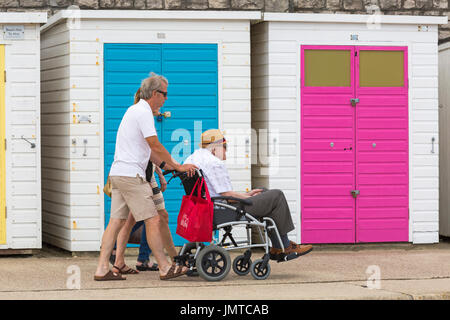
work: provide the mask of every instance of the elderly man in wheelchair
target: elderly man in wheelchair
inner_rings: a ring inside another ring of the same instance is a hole
[[[239,275],[244,275],[251,271],[254,278],[259,279],[266,279],[270,272],[269,259],[281,262],[297,258],[312,251],[312,245],[300,245],[290,241],[287,235],[290,231],[294,230],[294,226],[286,199],[282,191],[257,189],[244,193],[233,191],[229,175],[225,165],[227,144],[225,138],[219,130],[213,129],[204,132],[201,136],[201,147],[186,159],[184,163],[195,164],[201,170],[192,178],[178,175],[181,179],[186,193],[190,193],[197,178],[204,178],[214,205],[214,221],[213,226],[215,230],[221,230],[225,232],[221,242],[217,245],[206,247],[202,244],[189,243],[182,248],[179,255],[181,262],[189,265],[186,260],[190,260],[190,265],[195,266],[200,276],[209,281],[215,281],[223,279],[229,271],[230,267],[229,255],[223,252],[227,250],[260,247],[265,248],[266,253],[262,259],[257,260],[252,263],[250,259],[251,251],[247,250],[243,255],[237,257],[233,263],[233,269]],[[235,241],[231,233],[232,227],[238,225],[247,225],[247,241]],[[255,244],[251,242],[250,230],[251,226],[257,226],[263,244]],[[269,251],[268,237],[272,244]],[[231,243],[224,242],[229,238]],[[240,243],[247,244],[242,247]],[[193,250],[197,250],[194,255]]]

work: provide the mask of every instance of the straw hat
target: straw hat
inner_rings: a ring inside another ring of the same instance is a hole
[[[202,133],[201,138],[201,144],[202,148],[206,148],[209,144],[214,143],[226,143],[225,137],[224,136],[220,130],[216,129],[211,129]]]

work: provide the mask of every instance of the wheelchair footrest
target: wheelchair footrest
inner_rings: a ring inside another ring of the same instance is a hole
[[[281,254],[271,255],[270,258],[272,260],[276,260],[278,263],[287,261],[295,259],[301,256],[295,253],[286,254],[284,253],[279,253]]]
[[[199,276],[198,272],[196,268],[195,268],[191,270],[187,270],[189,271],[185,274],[189,277],[197,277]]]
[[[284,257],[284,261],[287,261],[295,259],[301,256],[299,255],[298,255],[295,253],[291,253],[289,254]]]

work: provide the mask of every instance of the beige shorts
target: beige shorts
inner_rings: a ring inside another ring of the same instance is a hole
[[[147,181],[141,177],[110,176],[112,189],[111,200],[111,218],[120,219],[127,219],[130,211],[137,222],[151,218],[158,215],[156,207],[154,202],[152,189]]]

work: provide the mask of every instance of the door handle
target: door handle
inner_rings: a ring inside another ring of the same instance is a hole
[[[167,111],[163,113],[159,113],[159,115],[157,117],[157,121],[160,122],[163,120],[163,116],[165,118],[170,118],[171,116],[171,112],[169,111]]]
[[[360,193],[360,191],[358,190],[351,190],[351,195],[352,193],[353,198],[357,198],[357,197]]]
[[[171,112],[169,111],[167,111],[161,114],[164,118],[170,118],[171,116]]]

